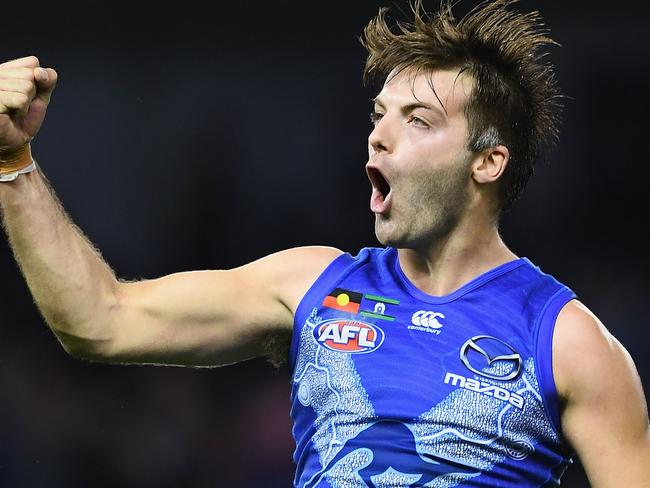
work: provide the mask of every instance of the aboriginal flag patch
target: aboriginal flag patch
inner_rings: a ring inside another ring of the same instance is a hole
[[[358,313],[363,295],[360,293],[343,289],[337,288],[327,296],[325,298],[322,304],[323,306],[355,314]]]

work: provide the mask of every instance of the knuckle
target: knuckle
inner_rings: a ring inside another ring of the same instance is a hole
[[[15,100],[17,105],[22,106],[26,106],[29,102],[29,98],[27,94],[23,93],[16,93],[15,96]]]
[[[33,68],[19,67],[21,68],[15,68],[11,71],[7,71],[7,77],[11,78],[15,80],[33,80],[34,78],[33,72]]]
[[[16,79],[13,84],[17,92],[25,94],[30,93],[35,90],[36,86],[32,80],[24,79]]]
[[[34,81],[32,80],[24,80],[23,84],[23,88],[24,92],[29,93],[31,93],[36,91],[36,85]]]

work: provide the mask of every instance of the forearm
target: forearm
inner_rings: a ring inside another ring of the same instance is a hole
[[[0,202],[3,224],[16,259],[37,305],[46,321],[68,351],[74,354],[92,354],[92,349],[99,346],[110,338],[110,314],[115,307],[114,300],[117,283],[113,272],[88,240],[69,218],[43,176],[37,171],[19,176],[14,182],[0,183]]]

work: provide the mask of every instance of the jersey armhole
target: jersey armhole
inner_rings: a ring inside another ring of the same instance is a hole
[[[321,273],[314,281],[300,301],[298,305],[294,316],[293,329],[289,352],[288,364],[290,373],[292,378],[296,362],[299,343],[305,321],[311,314],[311,309],[317,294],[321,291],[322,287],[328,287],[333,285],[342,278],[341,272],[358,258],[353,257],[347,252],[336,257]]]
[[[563,439],[560,417],[560,408],[559,399],[553,373],[552,351],[554,330],[557,318],[562,308],[571,300],[576,298],[575,293],[564,286],[554,294],[544,307],[539,316],[537,327],[536,347],[536,360],[544,409],[546,414],[559,438]]]

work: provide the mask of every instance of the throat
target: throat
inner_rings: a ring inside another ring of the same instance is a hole
[[[441,256],[436,259],[428,259],[412,249],[399,249],[398,254],[399,264],[404,274],[411,283],[422,292],[435,297],[443,297],[453,293],[485,273],[507,263],[518,259],[518,257],[504,246],[500,253],[486,254],[480,253],[473,254],[461,253],[454,255]]]

